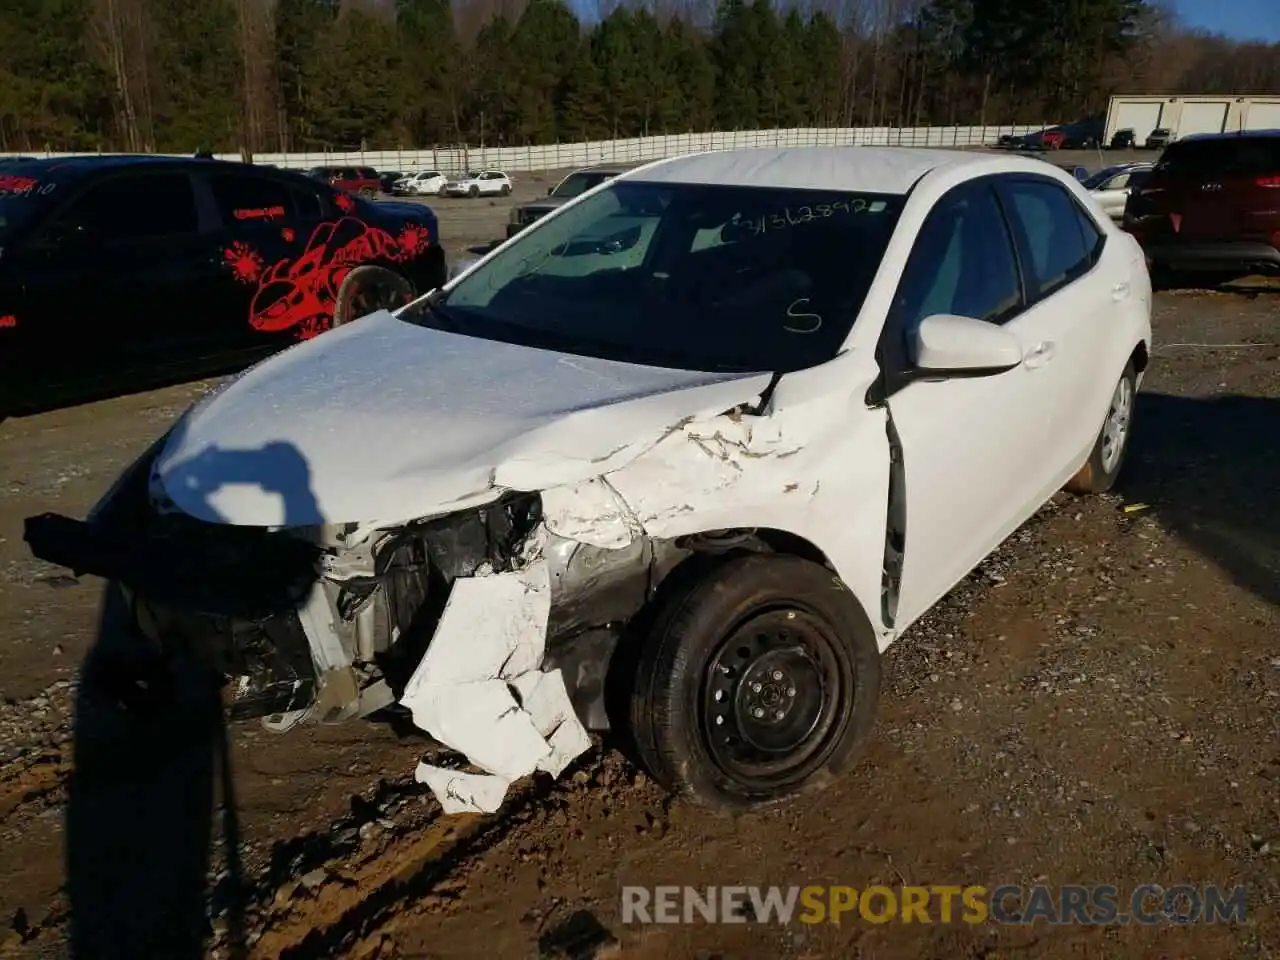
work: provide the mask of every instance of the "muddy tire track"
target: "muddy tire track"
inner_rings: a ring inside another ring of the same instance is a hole
[[[334,824],[333,835],[356,833],[362,844],[355,855],[340,850],[320,859],[307,851],[296,857],[283,883],[268,877],[258,884],[248,913],[255,916],[244,952],[235,943],[221,943],[222,955],[257,960],[320,960],[342,955],[369,958],[379,956],[394,927],[395,918],[416,907],[455,902],[466,885],[466,875],[526,824],[537,822],[571,802],[570,790],[592,781],[590,770],[608,762],[610,750],[597,745],[558,781],[544,775],[514,786],[498,814],[446,816],[428,790],[410,779],[384,784],[378,792],[402,805],[394,823],[377,814],[387,801],[375,799],[358,803],[353,814]],[[315,839],[298,838],[295,844],[304,850]]]

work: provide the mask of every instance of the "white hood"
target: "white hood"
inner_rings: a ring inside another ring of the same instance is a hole
[[[503,488],[538,489],[599,475],[629,461],[686,419],[713,416],[759,395],[769,383],[769,374],[717,374],[664,369],[581,357],[442,332],[402,321],[383,311],[298,345],[266,361],[192,408],[175,428],[157,459],[152,477],[180,510],[201,519],[228,524],[264,526],[407,521],[495,498]]]

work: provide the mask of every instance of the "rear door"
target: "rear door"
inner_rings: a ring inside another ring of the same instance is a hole
[[[1071,470],[1082,450],[1093,443],[1103,418],[1102,404],[1109,397],[1119,372],[1114,352],[1117,309],[1133,294],[1130,278],[1131,266],[1121,258],[1103,257],[1107,237],[1065,187],[1047,178],[1018,176],[999,179],[999,191],[1011,225],[1024,283],[1027,310],[1016,322],[1036,331],[1036,341],[1026,362],[1033,370],[1036,402],[1044,402],[1047,428],[1040,457],[1056,474]]]
[[[209,329],[209,349],[270,352],[296,341],[325,311],[332,295],[325,285],[324,260],[332,245],[332,212],[328,193],[268,175],[231,168],[203,175],[220,225],[215,244],[221,279],[216,296],[216,319]]]

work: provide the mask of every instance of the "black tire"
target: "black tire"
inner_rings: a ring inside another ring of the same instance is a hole
[[[360,195],[366,199],[372,200],[376,197],[377,191],[372,188],[365,187],[359,190]]]
[[[395,309],[410,302],[415,296],[414,286],[410,281],[394,271],[377,265],[363,265],[352,270],[343,281],[336,299],[332,327],[337,327],[382,309]]]
[[[630,705],[630,723],[639,757],[657,781],[670,791],[705,806],[736,811],[777,801],[802,790],[818,789],[850,767],[873,722],[880,685],[880,655],[874,633],[860,605],[838,577],[821,565],[790,555],[752,554],[725,560],[673,595],[660,610],[639,652]],[[776,717],[758,721],[764,710],[776,711]],[[750,755],[773,757],[756,763]]]
[[[444,198],[448,195],[446,187],[442,185],[437,192],[437,196]]]
[[[473,199],[479,196],[479,189],[477,185],[472,185],[468,191],[468,196]]]
[[[1116,386],[1102,427],[1086,462],[1065,486],[1069,492],[1084,495],[1105,493],[1113,487],[1123,465],[1131,435],[1136,394],[1136,373],[1130,360]],[[1121,410],[1118,405],[1123,404],[1125,409]]]
[[[501,196],[506,197],[510,195],[511,191],[510,185],[504,184],[500,190]]]

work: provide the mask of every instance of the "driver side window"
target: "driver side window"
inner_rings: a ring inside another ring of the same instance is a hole
[[[1001,324],[1012,318],[1022,306],[1021,285],[1012,241],[1005,219],[991,186],[983,183],[965,185],[942,199],[929,216],[917,238],[900,286],[897,304],[903,318],[903,333],[908,337],[925,317],[935,314],[953,314]]]
[[[54,244],[79,237],[96,242],[161,238],[195,233],[198,228],[198,216],[189,177],[184,173],[161,173],[157,174],[129,174],[111,177],[91,186],[57,215],[47,228],[45,239]]]

